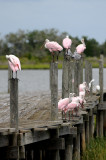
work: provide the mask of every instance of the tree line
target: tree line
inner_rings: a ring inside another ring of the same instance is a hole
[[[5,36],[4,38],[0,38],[0,56],[2,56],[8,54],[14,54],[20,57],[22,57],[27,56],[30,60],[32,56],[36,57],[39,59],[47,57],[51,56],[50,55],[49,51],[43,47],[41,48],[42,45],[44,45],[45,39],[49,39],[51,41],[57,41],[61,46],[63,39],[67,36],[65,35],[69,35],[69,36],[72,40],[73,41],[71,50],[74,52],[77,45],[81,43],[80,39],[77,37],[73,37],[66,32],[61,33],[60,34],[58,30],[54,29],[46,29],[44,30],[38,31],[40,30],[28,31],[19,30],[15,33],[10,33],[6,35]],[[103,44],[99,44],[94,38],[90,39],[87,38],[89,37],[83,36],[86,46],[85,55],[90,57],[93,56],[100,56],[101,52],[105,57],[106,49],[106,40]]]

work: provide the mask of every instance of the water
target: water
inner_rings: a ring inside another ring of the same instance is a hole
[[[19,93],[37,92],[45,91],[49,91],[49,70],[23,70],[20,72],[18,72],[19,84]],[[0,93],[8,92],[7,91],[8,85],[8,71],[6,70],[0,70]],[[99,70],[97,69],[93,69],[93,77],[95,80],[95,85],[99,84]],[[62,87],[62,70],[59,70],[58,73],[58,85],[59,91]],[[105,83],[106,77],[106,69],[104,69],[104,81]],[[104,83],[104,88],[106,88],[106,84]]]

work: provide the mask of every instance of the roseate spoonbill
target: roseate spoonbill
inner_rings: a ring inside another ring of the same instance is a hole
[[[62,43],[64,48],[66,49],[66,51],[65,55],[68,56],[72,56],[72,53],[70,49],[71,48],[72,40],[68,37],[70,36],[66,36],[66,38],[64,38]]]
[[[14,55],[6,55],[6,57],[8,60],[9,66],[12,71],[12,79],[13,77],[13,72],[16,72],[16,79],[17,77],[17,71],[20,70],[21,70],[21,66],[19,58]]]
[[[80,93],[79,91],[79,98],[81,107],[84,108],[84,103],[86,103],[85,96],[85,91],[81,91]]]
[[[76,109],[78,109],[80,104],[79,103],[79,99],[77,99],[77,102],[73,102],[73,101],[67,105],[66,111],[65,112],[69,111],[69,121],[70,119],[70,111],[72,111],[72,115],[73,115],[73,111]]]
[[[85,91],[87,88],[87,84],[88,83],[84,82],[83,83],[79,85],[79,93],[81,91]]]
[[[61,51],[63,50],[62,46],[58,44],[58,43],[54,41],[49,41],[47,38],[45,41],[45,48],[50,49],[48,50],[52,53],[53,61],[54,63],[54,57],[55,53],[53,52],[58,51],[59,53],[57,55],[57,59],[58,61],[58,56]]]
[[[73,56],[72,57],[77,60],[79,60],[81,57],[82,52],[83,53],[86,48],[86,46],[84,40],[85,39],[81,39],[82,44],[80,44],[77,46]]]
[[[58,109],[62,111],[62,116],[63,114],[63,110],[64,112],[68,104],[72,101],[73,93],[70,93],[69,96],[69,98],[60,99],[58,103]]]
[[[84,40],[85,39],[81,39],[82,44],[79,44],[76,48],[77,53],[81,54],[82,53],[83,53],[86,48],[86,46]]]

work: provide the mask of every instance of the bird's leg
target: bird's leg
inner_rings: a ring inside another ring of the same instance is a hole
[[[62,120],[63,118],[63,109],[62,111]]]
[[[73,109],[72,111],[72,120],[73,118]]]
[[[54,54],[52,54],[53,60],[54,63]]]
[[[66,119],[66,112],[65,114],[65,121]]]
[[[58,59],[60,51],[58,51],[57,56],[57,62],[58,60]]]
[[[70,119],[70,110],[69,112],[69,121]]]
[[[13,70],[12,72],[12,79],[13,77]]]
[[[16,72],[16,80],[17,78],[17,70]]]

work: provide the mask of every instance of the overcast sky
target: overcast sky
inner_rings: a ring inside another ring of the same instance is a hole
[[[15,32],[19,29],[32,31],[33,30],[40,30],[53,28],[58,29],[60,33],[65,31],[66,32],[67,32],[74,37],[78,36],[80,39],[84,34],[84,36],[88,36],[88,38],[95,38],[99,43],[103,43],[106,39],[106,0],[0,0],[0,30],[1,36],[2,36],[11,32]]]

